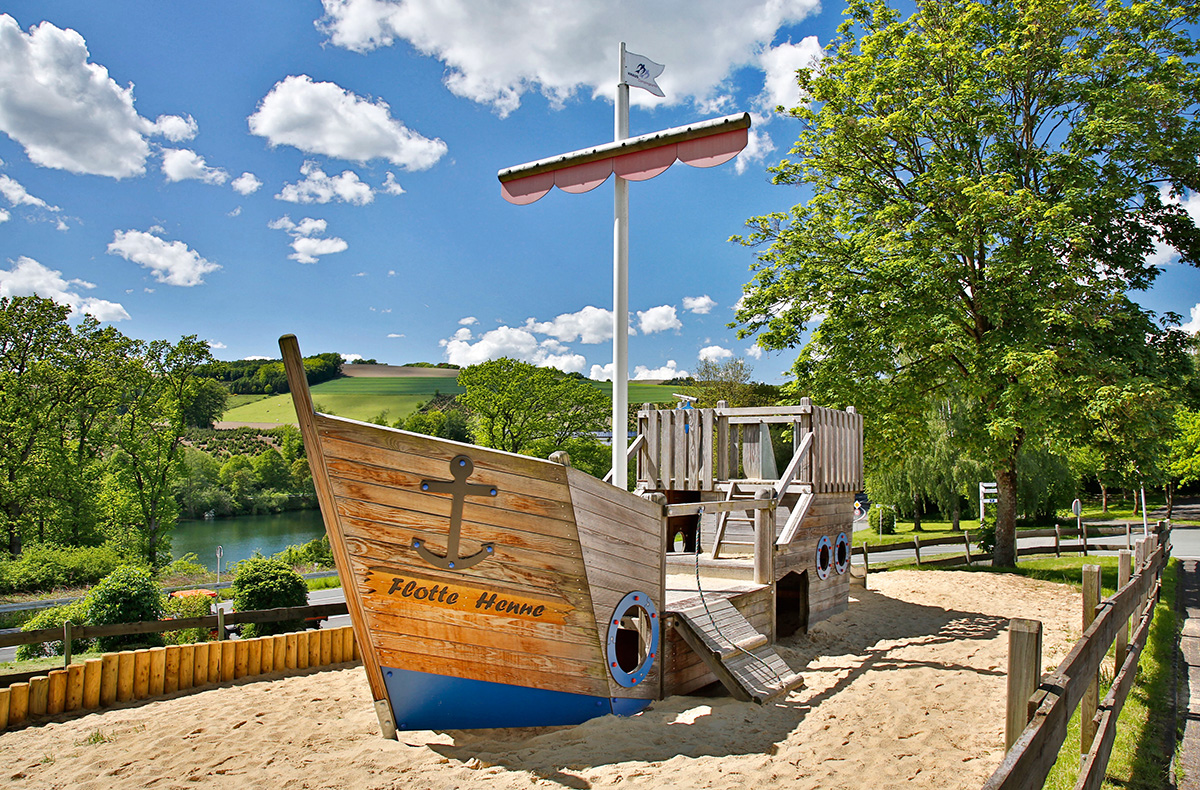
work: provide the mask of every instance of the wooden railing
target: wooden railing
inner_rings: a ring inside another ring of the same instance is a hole
[[[733,480],[774,482],[781,478],[775,463],[769,426],[779,424],[791,425],[793,457],[805,441],[811,449],[785,477],[811,493],[850,492],[862,490],[862,417],[852,409],[841,411],[812,405],[805,397],[799,406],[728,408],[722,404],[710,409],[650,409],[648,404],[638,415],[639,447],[637,453],[638,486],[648,490],[681,490],[710,491]]]
[[[1076,790],[1101,787],[1115,737],[1116,721],[1136,675],[1138,659],[1147,638],[1161,584],[1161,577],[1169,557],[1169,538],[1160,544],[1155,535],[1138,542],[1136,572],[1114,595],[1095,606],[1095,617],[1058,668],[1042,677],[1031,697],[1019,692],[1010,696],[1008,720],[1017,720],[1019,733],[996,771],[988,780],[983,790],[1042,787],[1066,739],[1069,722],[1075,709],[1083,704],[1081,715],[1084,749]],[[1101,664],[1112,644],[1117,643],[1117,672],[1109,692],[1102,702],[1095,703],[1096,684]],[[1036,621],[1014,621],[1009,639],[1035,632]],[[1037,677],[1040,672],[1010,658],[1010,677],[1023,674]],[[1040,661],[1039,650],[1027,649],[1020,652],[1032,661]],[[1098,599],[1099,569],[1093,572],[1092,586]],[[1137,618],[1133,637],[1128,632],[1130,617]],[[1129,552],[1122,552],[1125,569]],[[1022,720],[1029,722],[1022,730],[1019,725]]]

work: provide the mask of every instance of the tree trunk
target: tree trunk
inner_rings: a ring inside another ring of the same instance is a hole
[[[1166,513],[1165,517],[1168,521],[1172,518],[1173,510],[1173,502],[1174,486],[1172,481],[1169,481],[1164,484],[1164,493],[1166,505]]]
[[[919,495],[913,497],[914,506],[913,531],[918,532],[922,531],[921,523],[922,509],[922,497]]]
[[[1102,494],[1102,512],[1106,514],[1108,511],[1108,495],[1107,486],[1102,482],[1100,482],[1100,486]]]
[[[1007,466],[994,470],[997,486],[996,523],[995,546],[993,554],[993,566],[1015,567],[1017,563],[1015,528],[1016,512],[1016,483],[1015,458]]]
[[[1133,490],[1133,516],[1135,517],[1139,515],[1139,498],[1137,490]]]
[[[956,496],[952,508],[952,531],[956,532],[961,531],[960,516],[961,518],[961,500]]]

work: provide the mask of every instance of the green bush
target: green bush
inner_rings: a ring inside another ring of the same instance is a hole
[[[49,591],[54,589],[94,585],[114,570],[123,560],[118,550],[110,544],[93,547],[74,547],[49,544],[32,544],[25,547],[16,559],[0,561],[0,593]]]
[[[164,599],[162,588],[147,569],[127,565],[119,567],[101,581],[88,595],[87,619],[91,625],[104,625],[158,620],[162,619],[164,612]],[[101,651],[114,651],[130,646],[159,646],[163,644],[161,634],[150,633],[101,637],[96,640]]]
[[[307,587],[301,575],[279,559],[255,556],[237,563],[235,577],[232,584],[234,608],[238,611],[246,611],[307,605]],[[271,623],[247,624],[242,628],[242,635],[248,638],[300,630],[304,627],[303,619]]]
[[[197,594],[182,596],[168,596],[164,606],[166,616],[172,618],[186,618],[207,616],[212,614],[212,603],[214,599],[206,595]],[[170,644],[188,644],[209,641],[210,629],[204,628],[190,628],[176,631],[170,631],[163,633],[164,641]]]
[[[895,512],[891,507],[874,505],[870,509],[868,517],[868,523],[872,530],[879,534],[895,534]],[[880,528],[880,522],[881,518],[883,523],[882,532]]]
[[[983,523],[976,532],[976,541],[982,553],[989,554],[994,552],[996,541],[996,521],[995,517],[985,517]]]
[[[295,544],[289,545],[272,557],[293,568],[310,566],[330,568],[334,566],[328,535],[323,535],[304,544]]]
[[[68,620],[74,625],[82,625],[86,622],[87,610],[87,599],[81,599],[71,603],[42,610],[23,624],[21,631],[30,631],[48,628],[61,628]],[[16,655],[17,661],[64,654],[64,641],[60,640],[22,645],[17,648]],[[92,640],[72,638],[71,649],[73,654],[82,653],[92,646]]]

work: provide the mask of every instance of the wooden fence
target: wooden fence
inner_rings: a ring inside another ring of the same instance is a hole
[[[301,631],[252,639],[225,640],[115,652],[73,663],[66,655],[64,668],[0,676],[0,718],[0,730],[43,716],[96,709],[134,700],[145,699],[261,674],[301,670],[356,660],[360,657],[351,626],[340,628]],[[81,626],[0,633],[0,647],[55,641],[109,636],[167,632],[194,628],[223,630],[224,624],[279,622],[289,620],[315,620],[348,613],[345,602],[250,611],[200,617],[98,626]]]
[[[1085,568],[1085,621],[1094,613],[1081,638],[1056,670],[1041,676],[1035,691],[1029,697],[1017,690],[1010,694],[1008,720],[1018,722],[1012,733],[1019,732],[998,769],[984,785],[984,790],[1042,787],[1066,739],[1070,718],[1081,703],[1082,759],[1076,790],[1099,788],[1103,782],[1116,731],[1116,721],[1136,675],[1139,656],[1146,642],[1161,584],[1162,573],[1169,558],[1169,537],[1160,543],[1155,535],[1137,542],[1136,573],[1126,581],[1122,578],[1117,593],[1092,607],[1088,587],[1098,600],[1099,578],[1098,568],[1090,574]],[[1097,679],[1101,664],[1112,644],[1117,643],[1117,673],[1108,694],[1102,702],[1096,702]],[[1029,634],[1041,626],[1035,621],[1014,621],[1010,630],[1010,649],[1015,653],[1020,633]],[[1010,674],[1039,675],[1040,671],[1010,657]],[[1025,649],[1029,661],[1040,661],[1040,651]],[[1129,552],[1122,552],[1122,577],[1127,573]],[[1137,623],[1132,638],[1129,634],[1130,617]],[[1010,690],[1021,685],[1010,683]]]

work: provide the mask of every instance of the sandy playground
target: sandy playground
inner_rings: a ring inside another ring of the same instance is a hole
[[[1066,587],[1019,578],[967,573],[902,571],[871,576],[869,591],[852,590],[851,610],[815,627],[809,635],[783,641],[779,651],[792,667],[803,670],[806,686],[763,708],[724,697],[671,697],[632,719],[606,717],[573,727],[463,732],[408,732],[395,742],[380,738],[361,667],[227,685],[193,694],[28,727],[0,735],[0,787],[85,790],[120,788],[345,788],[349,790],[560,787],[789,788],[979,788],[1002,757],[1007,619],[1016,616],[1044,621],[1044,667],[1056,666],[1080,633],[1080,595]]]

